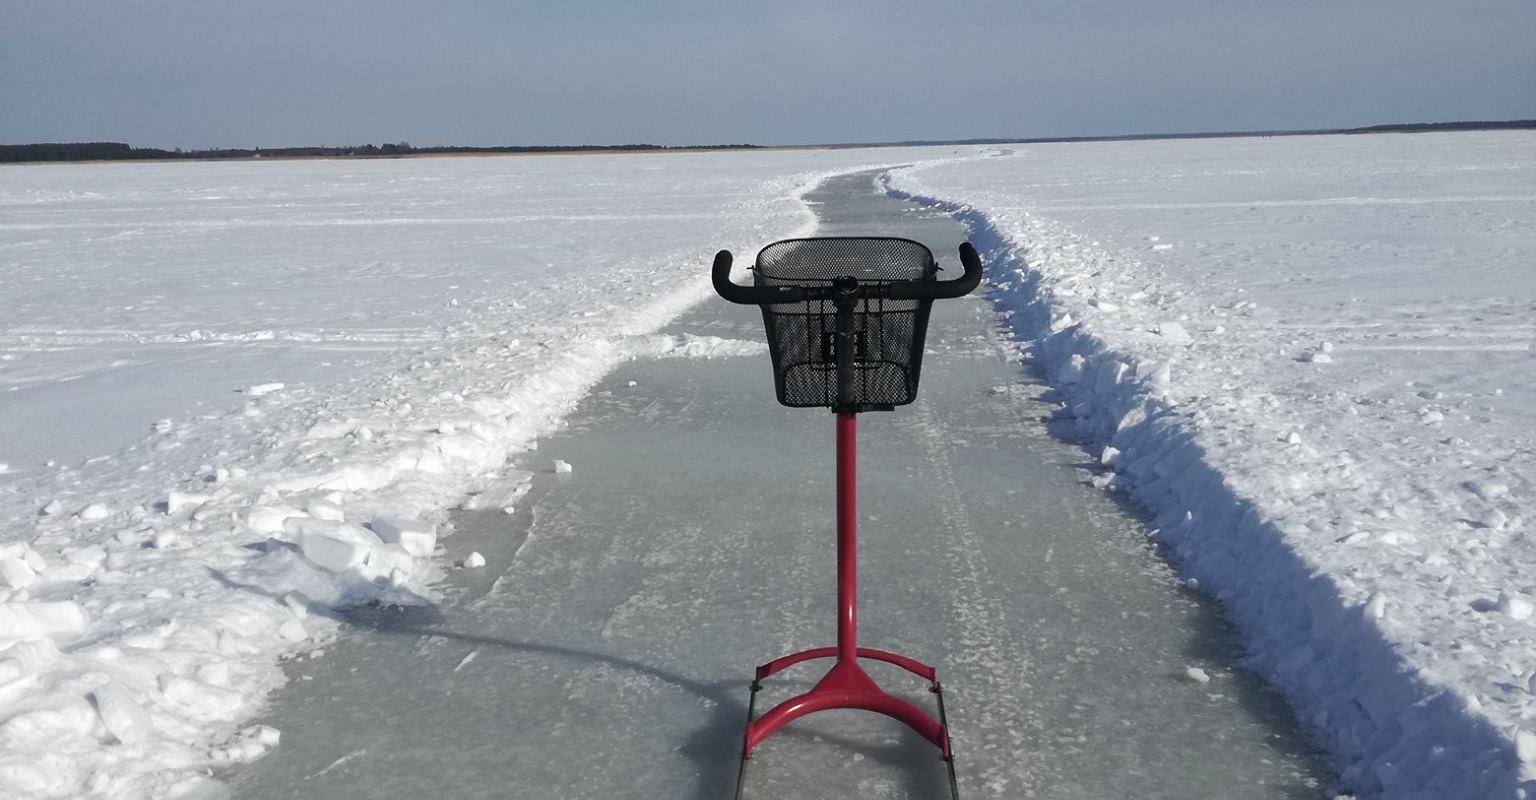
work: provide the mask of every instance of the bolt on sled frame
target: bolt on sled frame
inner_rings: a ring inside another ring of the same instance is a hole
[[[784,655],[758,667],[754,675],[735,797],[742,797],[747,764],[756,745],[798,717],[829,709],[862,709],[894,717],[935,746],[947,766],[951,795],[959,798],[942,690],[934,667],[901,655],[858,646],[856,618],[856,525],[855,414],[892,408],[912,402],[916,396],[928,316],[932,300],[964,296],[979,285],[983,265],[970,243],[960,245],[963,276],[939,282],[935,260],[926,246],[907,239],[880,237],[828,237],[785,240],[765,246],[756,259],[752,287],[731,282],[732,254],[723,250],[715,256],[711,277],[717,293],[729,302],[761,306],[768,340],[778,402],[790,407],[830,407],[836,417],[837,644]],[[757,719],[756,700],[764,679],[804,661],[835,657],[834,665],[811,690],[782,702]],[[859,658],[890,663],[924,679],[937,699],[939,718],[883,690],[858,663]]]

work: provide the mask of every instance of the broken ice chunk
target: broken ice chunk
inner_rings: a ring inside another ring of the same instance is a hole
[[[37,574],[26,562],[19,558],[13,557],[0,558],[0,585],[15,589],[22,589],[36,581]]]
[[[276,534],[284,531],[284,522],[291,517],[305,517],[306,513],[296,508],[284,506],[254,506],[245,511],[245,523],[253,532],[263,534]]]
[[[108,731],[122,744],[134,744],[153,734],[153,724],[149,714],[135,699],[129,691],[117,683],[108,683],[90,692],[98,713]]]
[[[1509,519],[1505,512],[1498,508],[1494,508],[1486,511],[1479,515],[1477,519],[1478,524],[1485,528],[1496,530],[1501,530],[1507,526]]]
[[[478,551],[474,551],[464,558],[462,562],[462,566],[469,569],[474,569],[483,567],[486,563],[485,559]]]
[[[1515,736],[1516,752],[1520,761],[1527,764],[1536,763],[1536,735],[1523,729],[1517,729]]]
[[[285,640],[291,642],[301,642],[308,638],[308,633],[302,622],[297,618],[291,618],[286,620],[279,626],[278,631],[279,636]]]
[[[319,533],[305,534],[300,540],[301,551],[305,557],[318,566],[333,572],[341,572],[362,564],[370,550],[368,545]]]
[[[1186,668],[1184,672],[1184,677],[1188,680],[1195,683],[1203,685],[1208,684],[1212,678],[1201,668],[1192,666]]]
[[[1171,321],[1164,321],[1154,326],[1153,331],[1172,343],[1183,344],[1193,342],[1193,338],[1179,322]]]
[[[464,502],[463,507],[467,510],[498,508],[509,514],[513,511],[514,505],[531,489],[531,473],[516,470],[489,484],[479,493],[472,496]]]
[[[389,517],[375,517],[369,525],[382,542],[398,544],[409,554],[416,557],[430,557],[437,541],[435,525],[426,522]]]
[[[382,576],[388,576],[395,572],[401,572],[407,575],[415,568],[412,554],[399,544],[387,543],[381,546],[373,548],[367,555],[366,563],[372,573]]]
[[[64,551],[63,558],[68,563],[85,567],[93,571],[99,569],[106,559],[107,553],[101,545],[90,545],[85,547]]]
[[[96,521],[111,516],[112,512],[108,507],[100,503],[91,503],[80,510],[77,514],[78,518],[83,521]]]
[[[1378,592],[1373,594],[1369,597],[1365,606],[1365,615],[1371,619],[1381,620],[1384,616],[1386,600],[1384,595]]]
[[[282,599],[283,604],[288,608],[295,618],[304,618],[308,616],[309,606],[309,599],[302,592],[292,591],[284,595]]]
[[[32,641],[22,641],[0,651],[0,685],[10,683],[28,675],[36,674],[53,661],[61,657],[61,653],[51,640],[39,639]]]
[[[89,617],[80,605],[71,601],[31,602],[14,602],[0,603],[0,639],[23,640],[47,637],[60,638],[75,638],[84,633]]]
[[[274,727],[265,725],[258,725],[252,730],[248,730],[244,733],[267,747],[274,747],[278,745],[280,741],[281,734],[280,730]]]
[[[197,712],[197,716],[209,719],[226,719],[233,716],[245,702],[244,697],[237,691],[218,687],[193,679],[166,672],[159,675],[158,683],[162,696],[187,710]]]
[[[175,491],[169,491],[165,503],[167,515],[176,515],[186,511],[194,510],[209,499],[208,495]]]
[[[333,572],[341,572],[363,564],[372,548],[383,545],[382,540],[372,532],[353,524],[305,518],[294,518],[285,522],[285,530],[296,537],[303,555],[316,565]]]
[[[270,383],[260,384],[246,388],[243,393],[249,396],[258,397],[279,391],[285,388],[285,384],[278,382]]]
[[[1508,592],[1501,592],[1498,598],[1497,609],[1514,619],[1521,620],[1530,618],[1536,607],[1528,600],[1516,594]]]
[[[345,519],[344,510],[337,504],[325,500],[315,499],[306,504],[306,510],[311,517],[322,520],[339,522]]]
[[[554,460],[554,469],[557,474],[567,474],[572,472],[572,465],[565,461],[558,459]]]
[[[1491,502],[1508,494],[1509,486],[1505,483],[1489,481],[1470,481],[1463,484],[1465,488],[1474,493],[1483,500]]]
[[[1086,363],[1084,357],[1079,354],[1073,354],[1067,362],[1062,364],[1057,373],[1056,380],[1057,384],[1074,384],[1081,380]]]

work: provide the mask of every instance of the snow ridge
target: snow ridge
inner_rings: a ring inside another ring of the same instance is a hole
[[[1236,415],[1217,398],[1177,391],[1185,361],[1201,367],[1178,312],[1196,307],[1175,290],[1152,285],[1115,296],[1094,293],[1121,270],[1111,255],[1073,230],[1008,204],[986,211],[954,199],[966,192],[933,190],[919,177],[934,164],[896,170],[884,179],[888,194],[937,206],[965,224],[987,265],[988,293],[1057,391],[1063,420],[1110,471],[1094,478],[1097,485],[1126,492],[1155,515],[1155,536],[1170,551],[1179,571],[1215,595],[1242,631],[1248,665],[1284,692],[1300,720],[1333,757],[1344,785],[1362,797],[1441,799],[1536,796],[1536,773],[1515,745],[1529,733],[1495,724],[1470,687],[1437,678],[1416,665],[1389,610],[1395,598],[1360,581],[1338,581],[1335,564],[1318,562],[1303,542],[1317,539],[1318,516],[1305,497],[1316,489],[1303,476],[1345,484],[1353,479],[1349,459],[1309,446],[1283,404],[1236,386],[1224,386],[1246,406]],[[1163,311],[1169,321],[1133,331],[1106,319],[1124,302]],[[1381,534],[1367,513],[1340,524],[1365,536]],[[1294,486],[1270,478],[1295,475]]]

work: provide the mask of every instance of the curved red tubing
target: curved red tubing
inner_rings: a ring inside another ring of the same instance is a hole
[[[784,656],[757,667],[754,691],[758,690],[757,682],[803,661],[836,656],[837,661],[827,674],[809,691],[781,703],[759,718],[748,723],[743,754],[746,759],[759,743],[790,722],[802,716],[824,710],[844,708],[860,709],[880,713],[902,722],[940,749],[942,759],[951,757],[948,731],[943,724],[916,706],[884,692],[856,662],[859,657],[893,664],[927,680],[934,691],[939,689],[935,668],[909,658],[881,650],[857,647],[856,594],[855,414],[848,412],[837,413],[837,536],[838,614],[837,647],[814,648]]]

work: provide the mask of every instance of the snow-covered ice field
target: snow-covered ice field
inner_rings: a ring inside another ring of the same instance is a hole
[[[495,510],[453,514],[449,554],[484,553],[486,566],[447,575],[441,601],[429,608],[350,611],[322,660],[294,660],[262,721],[284,729],[281,749],[228,775],[235,798],[354,800],[384,795],[500,799],[511,784],[552,800],[724,799],[733,796],[752,665],[833,638],[830,414],[776,404],[758,310],[708,301],[666,326],[663,333],[757,344],[750,358],[640,358],[615,367],[566,418],[569,424],[517,459],[535,480],[511,516]],[[963,798],[1324,800],[1331,775],[1278,698],[1253,673],[1232,667],[1237,644],[1214,602],[1179,584],[1119,498],[1078,481],[1082,449],[1051,437],[1038,373],[1024,367],[985,297],[935,303],[917,403],[858,419],[860,643],[930,660],[943,682]],[[948,798],[944,767],[928,742],[876,713],[828,711],[797,721],[757,749],[742,798]],[[827,180],[805,196],[824,234],[899,234],[925,243],[950,271],[965,230],[947,215],[876,194],[869,172]],[[827,664],[811,662],[764,682],[757,713],[814,682]],[[934,696],[910,676],[872,662],[871,676],[921,707],[935,711]],[[574,471],[555,475],[550,464],[569,459]]]
[[[433,521],[473,489],[509,505],[520,491],[516,482],[485,486],[510,455],[531,446],[609,367],[637,352],[707,351],[716,343],[647,336],[708,291],[704,267],[718,246],[746,251],[804,228],[812,217],[794,195],[815,175],[915,153],[845,151],[647,156],[7,166],[0,178],[0,557],[0,794],[27,797],[188,797],[221,789],[198,776],[210,765],[255,758],[278,740],[274,729],[240,727],[281,677],[277,657],[324,640],[332,625],[309,608],[356,602],[422,602],[434,596]]]
[[[1106,484],[1126,490],[1158,514],[1162,540],[1175,550],[1181,571],[1214,592],[1246,633],[1250,662],[1288,694],[1299,716],[1338,758],[1344,781],[1372,797],[1499,797],[1536,792],[1536,540],[1531,538],[1536,408],[1536,133],[1517,132],[1046,145],[1010,148],[1011,155],[898,172],[893,189],[946,201],[991,248],[993,291],[1064,391],[1068,414],[1116,473]]]
[[[1530,533],[1536,370],[1536,135],[1525,132],[1045,145],[1027,147],[624,156],[37,166],[0,168],[0,618],[0,797],[218,797],[209,767],[258,758],[280,735],[247,723],[282,677],[278,657],[321,645],[335,628],[324,610],[339,603],[430,603],[442,563],[433,524],[468,495],[482,508],[516,504],[526,483],[499,472],[510,456],[530,448],[610,367],[639,352],[706,352],[721,342],[652,335],[708,291],[703,267],[718,246],[747,254],[810,223],[797,195],[817,174],[942,159],[895,175],[893,189],[949,202],[990,256],[992,292],[1063,392],[1064,413],[1113,473],[1096,477],[1150,507],[1182,573],[1218,596],[1243,632],[1253,666],[1278,685],[1363,797],[1499,797],[1536,786],[1536,551]]]

